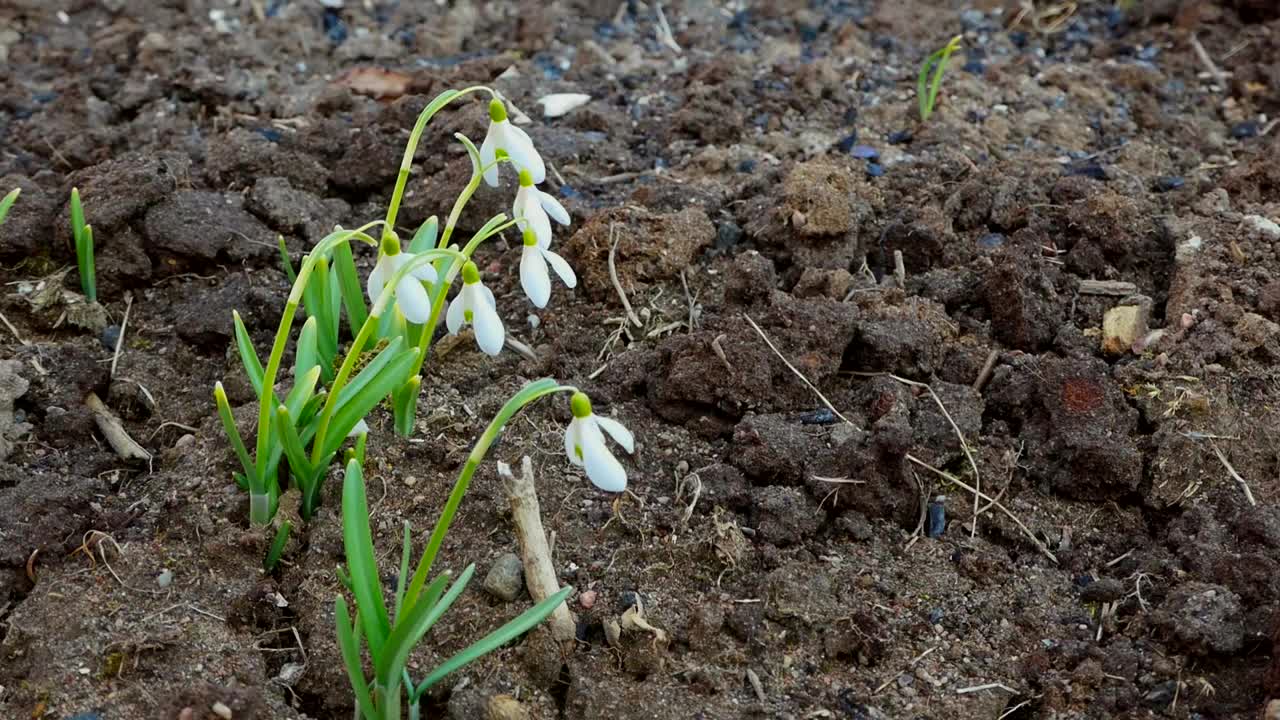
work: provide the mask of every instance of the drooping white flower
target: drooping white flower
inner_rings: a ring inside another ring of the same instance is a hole
[[[502,101],[496,98],[490,102],[489,113],[491,120],[486,136],[480,148],[481,165],[487,168],[483,176],[486,183],[492,187],[498,186],[498,166],[495,162],[500,151],[515,165],[517,172],[527,169],[536,183],[544,182],[546,173],[545,165],[527,133],[522,129],[514,125],[508,120],[506,108]]]
[[[492,356],[498,355],[505,344],[505,331],[501,320],[496,311],[496,302],[492,292],[481,283],[477,266],[470,260],[464,264],[461,272],[464,284],[458,296],[450,303],[446,316],[446,323],[449,333],[456,336],[465,324],[472,325],[477,342],[482,351]]]
[[[519,177],[520,185],[513,203],[512,216],[519,221],[522,229],[528,227],[534,230],[539,245],[545,249],[550,247],[552,236],[551,218],[568,227],[571,221],[568,213],[558,200],[535,186],[535,179],[529,172],[521,171]]]
[[[421,282],[435,283],[439,279],[435,270],[430,264],[423,264],[406,274],[395,288],[395,300],[401,312],[408,321],[419,324],[426,323],[431,315],[430,297]],[[389,236],[383,241],[378,260],[368,279],[368,294],[372,303],[376,303],[384,287],[394,276],[401,267],[415,257],[414,253],[400,252],[398,239],[393,236]]]
[[[584,393],[575,392],[570,402],[573,418],[565,432],[565,450],[570,462],[585,469],[588,479],[599,488],[608,492],[621,492],[626,489],[627,480],[626,471],[606,446],[602,430],[606,432],[629,454],[634,453],[634,437],[621,423],[610,418],[594,415],[590,400]]]
[[[347,437],[352,439],[357,438],[361,435],[367,435],[369,432],[369,427],[364,419],[359,419],[347,436]]]
[[[520,265],[520,275],[521,285],[531,302],[538,308],[545,308],[549,300],[551,291],[551,281],[548,269],[548,263],[568,288],[576,287],[577,278],[573,270],[561,256],[541,246],[532,228],[524,228],[524,243]]]

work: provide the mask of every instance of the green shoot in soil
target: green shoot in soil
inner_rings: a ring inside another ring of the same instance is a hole
[[[88,302],[92,303],[97,301],[93,232],[92,227],[86,224],[79,194],[77,187],[71,190],[70,209],[71,223],[82,291]]]
[[[921,66],[917,84],[917,91],[921,121],[926,122],[933,112],[941,85],[950,57],[960,46],[962,36],[956,35],[945,46],[929,56]]]
[[[16,201],[21,191],[21,188],[16,188],[6,194],[0,202],[0,224],[3,224],[11,208]]]

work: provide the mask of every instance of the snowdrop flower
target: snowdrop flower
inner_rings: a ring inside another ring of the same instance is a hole
[[[606,432],[628,453],[634,453],[634,437],[621,423],[610,418],[593,415],[590,399],[583,392],[575,392],[570,403],[573,419],[565,432],[565,450],[571,463],[577,466],[584,467],[588,478],[599,488],[608,492],[620,492],[626,489],[626,471],[606,446],[602,429]]]
[[[576,286],[576,276],[573,270],[561,256],[541,246],[532,228],[525,228],[523,236],[524,243],[520,265],[520,277],[521,285],[531,302],[538,308],[545,308],[549,300],[551,291],[551,281],[548,269],[548,262],[567,287],[572,288]]]
[[[531,227],[534,231],[539,245],[544,249],[550,247],[552,235],[551,217],[564,226],[570,225],[570,216],[557,199],[535,187],[535,177],[527,171],[522,170],[519,175],[520,185],[513,204],[512,216],[517,220],[522,220],[521,227]]]
[[[461,272],[464,284],[459,294],[449,306],[446,317],[446,323],[449,333],[455,336],[465,324],[472,324],[478,345],[482,351],[492,356],[497,356],[502,349],[505,341],[505,331],[500,318],[496,311],[496,303],[492,292],[481,283],[477,266],[470,260],[464,264]]]
[[[415,269],[404,277],[395,287],[396,303],[404,317],[410,322],[421,324],[428,322],[431,312],[431,305],[429,296],[421,282],[436,283],[439,276],[430,264],[424,264]],[[398,239],[393,235],[388,235],[383,240],[379,258],[368,279],[368,293],[372,303],[376,303],[378,298],[384,287],[403,265],[415,257],[415,253],[401,252]]]
[[[498,187],[498,167],[496,163],[500,152],[510,159],[518,171],[528,170],[536,183],[544,182],[546,172],[544,163],[526,132],[515,126],[508,120],[506,108],[501,100],[494,98],[489,105],[490,124],[485,138],[480,149],[480,158],[482,166],[486,167],[483,178],[490,187]]]
[[[359,420],[348,434],[347,437],[352,439],[357,438],[361,435],[367,435],[369,432],[369,428],[365,420]]]

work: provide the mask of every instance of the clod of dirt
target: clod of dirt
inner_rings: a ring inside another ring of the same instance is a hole
[[[1199,655],[1235,653],[1243,646],[1244,633],[1240,597],[1221,586],[1192,581],[1176,587],[1152,615],[1152,622],[1188,653]]]
[[[140,154],[128,154],[79,171],[71,176],[70,184],[79,188],[86,223],[94,227],[96,245],[109,247],[114,231],[145,210],[169,196],[183,183],[189,182],[190,160],[184,155],[176,153],[162,153],[158,155]],[[69,200],[64,198],[61,203],[60,222],[67,236],[70,237]]]
[[[867,228],[882,200],[879,191],[857,175],[848,165],[825,159],[819,159],[795,165],[773,194],[752,202],[747,212],[746,232],[763,245],[777,247],[803,267],[847,270],[861,258],[865,243],[860,242],[860,233]]]
[[[803,482],[807,462],[821,445],[823,433],[803,426],[793,418],[780,414],[748,415],[733,431],[733,449],[729,461],[760,485],[798,485]]]
[[[250,329],[278,314],[284,298],[264,287],[252,287],[247,276],[236,274],[213,289],[202,294],[184,293],[173,302],[171,310],[175,316],[177,333],[182,339],[207,352],[221,353],[228,347],[234,328],[232,314],[233,309],[239,311]],[[259,344],[259,353],[267,352],[263,346]]]
[[[1042,264],[1036,251],[1027,251],[1011,243],[993,253],[984,263],[984,291],[995,337],[1009,347],[1029,351],[1035,351],[1044,347],[1052,341],[1064,314],[1057,292],[1045,273],[1034,272],[1035,267]]]
[[[14,411],[14,401],[26,392],[29,384],[20,372],[24,367],[18,360],[2,360],[0,364],[0,461],[7,459],[17,438],[30,429],[30,424],[16,421]]]
[[[845,365],[860,371],[873,372],[888,372],[913,379],[926,380],[940,370],[945,359],[945,345],[958,334],[943,306],[930,300],[912,297],[907,299],[901,305],[891,305],[875,302],[857,323],[854,337],[845,354]]]
[[[797,297],[825,297],[836,300],[841,300],[845,297],[855,281],[854,276],[846,270],[842,268],[828,270],[805,267],[802,272],[801,276],[791,293]]]
[[[816,500],[799,488],[792,487],[770,486],[757,491],[756,497],[755,526],[762,539],[780,547],[791,545],[803,541],[816,533],[821,526],[823,517]]]
[[[748,306],[761,301],[767,301],[772,295],[778,283],[773,261],[755,250],[749,250],[736,256],[726,273],[725,284],[725,299],[730,302]]]
[[[205,170],[214,187],[251,187],[260,177],[285,176],[294,187],[316,193],[324,192],[330,175],[329,170],[312,156],[300,150],[284,145],[277,131],[260,133],[242,128],[235,128],[224,135],[210,138]]]
[[[519,596],[524,587],[523,564],[519,556],[514,553],[505,553],[497,558],[485,577],[483,588],[492,595],[506,602],[511,602]]]
[[[286,177],[265,177],[255,183],[246,205],[249,210],[263,219],[275,230],[282,233],[300,235],[310,244],[316,243],[350,212],[350,207],[345,201],[338,199],[323,199],[312,193],[294,187]]]
[[[29,357],[37,359],[49,372],[44,374],[36,373],[29,378],[31,384],[25,396],[33,411],[29,416],[41,441],[57,447],[64,447],[82,441],[95,430],[91,413],[83,405],[84,394],[93,391],[105,396],[108,386],[109,366],[101,363],[96,339],[84,338],[82,342],[51,345],[35,344],[21,347],[17,358],[25,363]]]
[[[49,231],[62,202],[53,194],[35,182],[21,175],[7,175],[0,179],[0,187],[6,193],[15,188],[21,188],[20,198],[11,208],[4,222],[0,226],[0,258],[17,259],[50,251],[52,242],[49,237]]]
[[[581,286],[590,299],[599,300],[617,295],[609,278],[608,259],[612,240],[618,241],[615,263],[621,285],[628,294],[641,291],[651,283],[673,278],[692,262],[698,251],[713,244],[717,231],[701,207],[689,207],[677,213],[660,215],[635,206],[625,206],[595,214],[565,243],[565,253],[578,271]]]
[[[0,469],[0,506],[7,510],[0,514],[0,535],[13,541],[0,544],[0,599],[13,599],[13,592],[30,590],[30,582],[25,569],[34,552],[38,554],[30,566],[38,581],[44,562],[62,558],[78,544],[83,533],[91,528],[96,516],[90,502],[105,486],[102,480],[58,473],[33,472],[29,469],[22,470],[6,465]]]
[[[249,259],[261,259],[272,254],[275,246],[272,231],[243,208],[243,196],[237,193],[223,193],[200,191],[183,191],[150,208],[146,214],[145,229],[149,246],[161,259],[160,271],[169,274],[192,268],[203,270],[209,261],[226,260],[240,262]]]

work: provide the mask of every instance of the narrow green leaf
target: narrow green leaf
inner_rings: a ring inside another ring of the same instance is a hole
[[[352,622],[346,602],[340,595],[335,602],[335,612],[338,641],[343,660],[356,698],[358,708],[365,720],[379,720],[363,669],[361,660],[359,640],[360,626]]]
[[[303,487],[304,493],[312,478],[313,471],[300,438],[294,425],[288,408],[282,405],[276,410],[273,428],[284,449],[284,453],[290,464],[290,471]]]
[[[72,187],[69,204],[70,214],[71,228],[73,235],[73,240],[78,251],[82,234],[86,224],[78,188]]]
[[[402,621],[401,609],[406,585],[406,577],[409,572],[410,555],[412,550],[411,535],[411,527],[409,521],[404,521],[403,528],[402,555],[397,580],[397,585],[394,602],[393,624]]]
[[[426,220],[417,230],[408,248],[409,252],[416,254],[434,248],[438,237],[439,223],[438,217],[433,215]]]
[[[305,424],[302,420],[304,409],[312,400],[320,374],[320,367],[314,365],[296,380],[294,386],[286,397],[284,405],[292,416],[299,419],[294,421],[295,427],[301,426]]]
[[[418,687],[411,701],[415,702],[423,693],[450,673],[499,648],[541,623],[549,614],[573,592],[574,588],[570,586],[564,588],[452,657],[431,673]]]
[[[338,273],[338,282],[350,329],[353,335],[366,320],[368,311],[364,295],[364,290],[355,266],[352,250],[347,242],[334,246],[334,267]]]
[[[413,433],[416,415],[416,406],[421,384],[421,376],[415,374],[402,386],[396,390],[393,399],[394,424],[396,433],[402,437],[409,437]]]
[[[295,381],[299,380],[314,368],[319,369],[320,362],[318,356],[317,319],[313,316],[308,318],[302,327],[296,344],[294,373]]]
[[[286,547],[289,536],[292,528],[292,524],[288,520],[284,520],[280,525],[275,536],[264,561],[264,570],[268,573],[272,572],[280,560]]]
[[[344,545],[352,588],[372,658],[381,656],[391,630],[383,595],[372,543],[365,486],[361,466],[352,462],[347,464],[343,487],[342,522]]]
[[[277,242],[282,268],[291,286],[296,280],[296,273],[293,267],[287,246],[283,235],[277,235]]]
[[[77,258],[81,282],[82,292],[89,303],[97,302],[94,245],[94,235],[92,226],[86,224],[80,234],[77,243]]]
[[[406,376],[413,371],[417,356],[416,349],[407,349],[398,353],[385,367],[348,402],[335,412],[331,420],[330,434],[324,438],[325,446],[320,450],[324,454],[335,454],[340,448],[342,443],[358,421],[362,419],[380,402],[406,381]]]
[[[10,210],[15,203],[21,192],[21,188],[15,188],[5,195],[0,202],[0,224],[3,224]]]
[[[247,474],[252,475],[254,471],[254,464],[249,454],[236,425],[232,411],[224,389],[220,382],[216,382],[214,390],[215,401],[219,417],[235,452]]]
[[[248,378],[255,391],[255,395],[261,396],[264,370],[251,338],[238,311],[233,310],[234,329],[237,348]]]
[[[406,348],[403,340],[399,338],[393,338],[365,367],[345,384],[339,391],[334,406],[336,411],[347,404],[401,352],[412,352]]]
[[[375,658],[375,667],[379,685],[387,686],[394,682],[398,683],[400,674],[413,648],[448,609],[461,594],[474,574],[475,567],[473,563],[467,567],[440,600],[432,606],[422,603],[409,607],[406,618],[393,629],[382,653]]]

